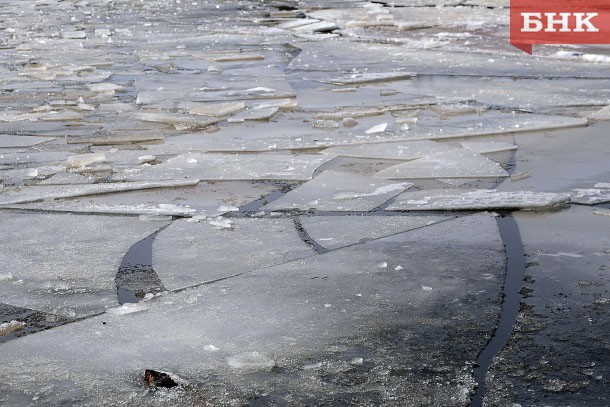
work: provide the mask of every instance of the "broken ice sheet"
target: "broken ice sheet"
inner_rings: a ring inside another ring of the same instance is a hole
[[[451,218],[442,216],[355,216],[300,216],[299,220],[309,236],[320,245],[331,250],[356,244],[435,224]]]
[[[493,216],[470,216],[348,248],[249,273],[242,276],[164,296],[150,302],[148,310],[127,315],[105,314],[51,330],[42,335],[33,335],[3,345],[4,374],[0,389],[5,401],[30,400],[35,393],[42,404],[69,404],[76,393],[80,402],[94,405],[127,403],[137,405],[143,400],[141,379],[145,368],[159,366],[203,387],[206,400],[212,397],[219,405],[247,404],[255,390],[264,391],[272,397],[288,395],[291,400],[327,400],[330,405],[335,394],[345,392],[345,378],[351,378],[341,367],[358,357],[364,357],[366,379],[350,384],[351,390],[363,394],[383,390],[388,369],[402,372],[407,365],[417,372],[413,375],[396,375],[391,386],[419,389],[426,399],[434,398],[441,405],[454,405],[456,392],[472,392],[475,385],[468,366],[491,337],[500,308],[495,300],[502,285],[505,268],[502,244]],[[269,375],[252,373],[253,368],[266,370],[270,364],[238,366],[231,362],[249,355],[261,355],[258,359],[272,360],[283,369],[272,374],[281,381],[269,381]],[[421,386],[420,371],[440,362],[444,368],[435,374],[441,386]],[[410,393],[387,396],[382,391],[377,402],[388,404],[407,405]],[[301,374],[303,366],[324,360],[322,377]],[[190,260],[192,270],[202,270],[208,260],[215,261],[215,253],[201,261],[201,257]],[[184,242],[184,235],[175,234],[176,242],[168,246],[168,254],[173,253],[175,243]],[[261,254],[248,252],[242,261]],[[201,395],[199,386],[194,386],[195,397]],[[388,268],[378,269],[381,262],[387,262]],[[395,338],[402,338],[400,347],[395,346]],[[243,245],[247,250],[257,239]],[[421,286],[432,287],[430,291],[421,290]],[[429,340],[438,336],[444,341]]]
[[[570,191],[571,201],[575,203],[590,205],[593,205],[601,203],[610,202],[610,182],[588,182],[585,188],[577,188]]]
[[[339,146],[326,149],[324,153],[333,154],[339,156],[368,158],[381,159],[406,160],[405,161],[416,159],[426,155],[438,152],[455,150],[455,148],[450,146],[433,141],[425,140],[417,141],[376,143],[348,146]]]
[[[334,156],[310,154],[295,155],[285,154],[247,154],[241,155],[227,154],[188,153],[179,155],[160,164],[125,170],[111,176],[115,180],[145,180],[190,178],[195,177],[202,180],[306,180],[311,179],[313,173],[319,166],[333,158]]]
[[[24,147],[28,147],[54,140],[56,138],[49,137],[27,136],[17,136],[6,134],[0,134],[0,148],[9,148]]]
[[[132,182],[110,183],[71,185],[43,185],[6,188],[0,190],[0,205],[12,205],[24,203],[34,202],[47,199],[57,199],[111,193],[116,192],[149,189],[172,187],[196,185],[200,180],[186,179],[179,180],[170,180],[152,181]]]
[[[265,196],[274,191],[278,187],[267,183],[235,182],[201,182],[196,185],[177,187],[173,187],[86,196],[81,198],[69,198],[58,200],[16,205],[12,205],[13,208],[32,209],[51,211],[93,213],[170,215],[188,217],[201,215],[216,216],[224,213],[223,206],[235,206],[239,207]]]
[[[508,210],[553,208],[567,205],[570,200],[570,194],[533,192],[529,191],[505,192],[490,190],[428,190],[421,191],[406,192],[398,196],[392,204],[388,206],[387,210],[394,211],[444,210],[490,210],[501,209]]]
[[[219,228],[207,222],[191,223],[181,220],[176,221],[169,227],[158,234],[153,245],[153,267],[167,289],[174,290],[224,278],[314,255],[315,251],[300,238],[291,219],[263,219],[245,218],[232,220],[230,228]]]
[[[63,214],[24,214],[1,212],[3,232],[0,236],[1,247],[0,256],[0,274],[11,272],[11,279],[0,281],[0,295],[2,303],[39,310],[68,317],[78,317],[103,311],[107,307],[117,304],[115,277],[123,256],[133,244],[147,236],[166,223],[158,222],[142,222],[135,218],[121,218],[101,216],[82,216]],[[42,223],[45,229],[44,233],[39,232]]]
[[[297,209],[303,210],[312,209],[327,211],[370,211],[413,185],[407,182],[399,183],[394,183],[375,178],[334,171],[324,171],[312,180],[305,183],[274,201],[264,206],[262,210]]]
[[[438,178],[471,178],[494,177],[507,177],[508,173],[498,164],[475,152],[464,149],[454,149],[456,150],[444,151],[430,154],[405,163],[396,165],[385,169],[377,173],[376,176],[389,179],[415,179]]]
[[[178,108],[185,110],[190,114],[216,117],[229,115],[241,111],[245,108],[245,103],[241,101],[237,102],[204,103],[190,102],[183,102],[178,105]]]

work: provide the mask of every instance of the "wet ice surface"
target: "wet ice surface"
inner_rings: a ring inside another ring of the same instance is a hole
[[[506,309],[504,246],[493,217],[516,211],[527,254],[546,270],[539,283],[526,280],[522,294],[525,307],[512,337],[487,376],[487,405],[593,403],[606,397],[603,340],[607,335],[605,285],[609,170],[608,108],[610,104],[608,50],[600,46],[536,47],[532,57],[508,44],[508,2],[401,0],[391,2],[349,1],[100,1],[27,1],[1,3],[0,62],[0,214],[2,218],[0,289],[0,351],[5,358],[0,376],[0,404],[259,405],[327,405],[466,406],[474,393],[473,365]],[[144,369],[166,371],[182,384],[170,390],[145,388]],[[127,276],[122,261],[133,255],[141,274]],[[126,289],[138,294],[135,303],[119,304]],[[588,359],[577,365],[572,349],[584,349]],[[561,330],[591,333],[591,338],[556,334]]]
[[[3,303],[37,310],[65,317],[80,317],[101,312],[117,304],[116,291],[114,279],[122,256],[133,242],[145,237],[164,224],[163,222],[143,222],[135,218],[120,218],[55,214],[22,214],[5,212],[1,214],[4,230],[2,235],[1,270],[0,290]],[[45,226],[45,233],[40,233],[40,224]]]
[[[175,395],[184,403],[194,397],[213,398],[217,404],[246,403],[261,393],[280,402],[331,402],[337,395],[357,397],[363,403],[408,405],[414,396],[440,405],[465,404],[473,385],[468,369],[485,340],[498,312],[497,293],[503,277],[502,247],[492,216],[482,215],[457,220],[264,269],[214,284],[166,295],[146,303],[140,312],[106,314],[6,345],[7,377],[2,384],[2,394],[9,403],[36,397],[42,404],[76,398],[87,403],[101,398],[107,403],[122,401],[149,404],[162,402],[153,394],[143,398],[138,376],[151,365],[176,374],[194,384]],[[475,232],[458,248],[452,243],[464,226]],[[420,386],[422,374],[434,381],[435,386]],[[21,349],[20,363],[13,362],[12,348]],[[27,371],[34,375],[30,383],[18,379]],[[50,369],[32,369],[32,363],[45,363]],[[57,373],[67,369],[74,374],[62,379]],[[386,391],[379,391],[380,382]]]
[[[491,371],[491,386],[488,398],[489,405],[501,405],[508,400],[526,405],[604,404],[607,397],[608,365],[607,347],[608,319],[608,272],[610,260],[610,243],[607,232],[610,222],[610,218],[595,216],[588,207],[573,206],[570,210],[541,216],[535,213],[518,215],[517,219],[525,247],[527,267],[520,314],[516,328],[506,348],[499,356]]]

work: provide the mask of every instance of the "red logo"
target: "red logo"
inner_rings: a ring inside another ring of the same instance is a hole
[[[510,0],[510,44],[526,52],[532,54],[532,44],[610,44],[610,1],[606,0]]]

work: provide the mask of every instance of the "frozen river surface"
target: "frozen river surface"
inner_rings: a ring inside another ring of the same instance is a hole
[[[530,406],[605,406],[610,396],[610,125],[610,53],[606,47],[535,47],[533,57],[508,45],[509,2],[418,0],[387,1],[24,0],[0,3],[0,357],[0,404],[10,406],[49,405],[210,406]]]

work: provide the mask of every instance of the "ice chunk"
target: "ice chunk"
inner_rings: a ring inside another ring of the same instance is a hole
[[[0,324],[0,336],[4,336],[10,333],[24,329],[26,325],[25,323],[20,321],[13,320],[8,322]]]
[[[143,121],[154,122],[158,122],[172,125],[177,130],[190,130],[204,128],[221,120],[217,118],[209,118],[205,119],[199,116],[198,116],[164,113],[159,113],[145,112],[136,114],[135,117]]]
[[[216,117],[229,115],[240,111],[245,108],[245,102],[238,102],[205,103],[189,102],[184,102],[178,105],[178,108],[187,110],[191,114]]]
[[[589,119],[601,121],[610,120],[610,105],[603,107],[603,108],[592,113],[588,116]]]
[[[492,190],[430,190],[426,191],[407,192],[398,196],[392,204],[388,206],[387,210],[396,211],[439,210],[483,210],[506,209],[516,210],[523,209],[551,208],[564,206],[570,202],[570,194],[552,193],[543,193],[526,191],[512,192],[503,192]]]
[[[119,218],[103,216],[81,216],[65,214],[4,213],[0,213],[3,227],[0,243],[3,249],[0,253],[0,273],[10,272],[14,277],[10,280],[0,281],[0,295],[3,303],[73,317],[95,314],[117,304],[116,286],[114,280],[122,258],[132,245],[167,223],[163,222],[142,222],[136,218],[123,217]],[[45,226],[45,233],[40,233],[40,224]]]
[[[56,139],[52,137],[24,136],[18,136],[6,134],[0,134],[0,148],[5,148],[28,147],[33,146],[38,144],[45,143],[51,141]]]
[[[115,93],[115,91],[122,89],[122,86],[112,83],[105,82],[103,83],[94,83],[88,84],[86,85],[89,90],[96,93],[102,93],[106,94],[111,95]]]
[[[272,107],[256,109],[252,108],[247,110],[228,119],[228,122],[233,123],[237,123],[242,122],[248,120],[268,120],[276,114],[279,110],[279,106],[274,106]]]
[[[227,206],[227,197],[231,197],[230,202],[237,206],[241,206],[267,195],[274,191],[276,187],[270,184],[236,181],[238,182],[216,182],[172,187],[169,183],[167,188],[159,188],[148,190],[140,190],[89,196],[79,199],[74,198],[36,203],[11,205],[16,208],[68,212],[97,213],[164,215],[202,218],[219,215],[225,212],[218,210],[220,206]]]
[[[208,220],[208,224],[212,225],[213,226],[218,230],[231,229],[233,228],[233,222],[231,219],[223,218],[215,218],[217,219],[212,219]]]
[[[432,225],[449,219],[443,216],[369,216],[301,216],[299,218],[302,225],[312,239],[322,246],[331,250],[380,238]]]
[[[470,141],[468,142],[461,142],[462,147],[469,150],[474,151],[480,154],[492,153],[497,152],[516,150],[518,147],[514,144],[503,142],[492,141],[482,142],[478,142]]]
[[[378,82],[384,82],[410,79],[416,76],[416,74],[412,72],[384,72],[380,73],[364,73],[347,75],[343,77],[328,79],[320,79],[319,82],[340,85],[350,85],[367,83]]]
[[[164,137],[156,135],[144,135],[132,134],[130,135],[121,135],[101,136],[70,138],[67,141],[68,144],[90,144],[95,146],[116,145],[140,143],[158,143],[164,141]]]
[[[105,154],[99,153],[90,153],[86,154],[67,156],[67,169],[74,168],[79,168],[91,165],[92,164],[97,164],[106,162],[106,158]]]
[[[447,145],[432,141],[424,140],[418,141],[397,142],[389,143],[375,143],[352,146],[339,146],[326,149],[323,153],[327,153],[340,156],[381,159],[406,160],[404,161],[412,160],[427,155],[438,152],[455,150],[455,148]]]
[[[591,188],[579,188],[575,189],[570,192],[571,196],[571,201],[575,203],[591,205],[608,202],[610,202],[610,183],[597,183]]]
[[[273,360],[258,352],[254,351],[231,356],[227,357],[226,360],[228,365],[233,368],[240,369],[254,370],[269,369],[275,366],[275,362]]]
[[[444,151],[430,154],[408,162],[387,168],[377,173],[376,176],[389,179],[407,179],[430,178],[471,178],[494,177],[507,177],[508,173],[498,164],[473,151],[462,149],[454,149],[456,150]]]
[[[0,191],[0,205],[11,205],[23,203],[33,202],[46,199],[54,199],[92,195],[112,193],[116,192],[160,188],[196,185],[200,180],[186,179],[188,180],[172,180],[133,182],[74,185],[66,185],[58,186],[52,185],[28,186],[16,188],[6,188]]]
[[[602,216],[610,217],[610,209],[606,208],[596,208],[592,210],[592,213]]]
[[[214,56],[212,56],[208,59],[213,62],[225,62],[246,61],[250,61],[261,60],[265,59],[265,56],[261,54],[251,53],[237,53],[233,54],[225,54]]]
[[[383,123],[376,125],[368,129],[365,133],[368,134],[380,133],[385,131],[387,129],[388,125],[387,123]]]
[[[285,195],[263,207],[266,210],[291,209],[299,209],[303,210],[314,209],[332,211],[368,211],[373,209],[410,187],[411,183],[393,183],[373,178],[352,174],[333,171],[325,171],[312,180],[296,188]]]
[[[129,314],[146,310],[148,306],[141,302],[139,303],[126,303],[118,307],[111,308],[106,310],[107,313],[118,315],[122,315]]]
[[[125,170],[113,175],[112,179],[119,180],[176,179],[196,176],[204,180],[260,180],[264,179],[275,180],[306,180],[311,178],[313,173],[319,166],[333,158],[329,155],[304,154],[300,155],[275,154],[240,155],[228,154],[188,153],[170,159],[164,163],[153,166],[143,167],[133,170]]]

